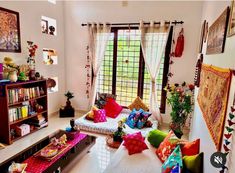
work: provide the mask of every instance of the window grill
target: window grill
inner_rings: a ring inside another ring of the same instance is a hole
[[[150,76],[145,65],[141,55],[140,46],[140,31],[137,29],[123,29],[117,28],[113,31],[107,46],[103,62],[98,75],[98,86],[97,91],[103,93],[112,93],[117,95],[116,99],[118,103],[124,106],[128,106],[136,97],[138,95],[143,98],[143,101],[147,104],[149,104],[150,90],[151,92],[150,83]],[[158,76],[156,80],[156,88],[157,98],[159,106],[161,105],[162,93],[162,85],[164,74],[164,55],[161,60],[161,64]],[[142,71],[143,73],[143,79],[139,76]],[[142,85],[142,89],[138,88]]]

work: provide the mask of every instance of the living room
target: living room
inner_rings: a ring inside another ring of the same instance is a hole
[[[22,163],[26,172],[37,172],[29,161],[32,154],[39,153],[47,145],[53,143],[67,143],[70,147],[66,148],[50,159],[49,168],[39,172],[52,172],[56,171],[67,172],[153,172],[174,172],[200,172],[211,173],[224,171],[231,173],[235,171],[233,140],[235,97],[234,77],[235,61],[233,57],[235,27],[234,23],[235,13],[233,0],[221,1],[66,1],[47,0],[43,1],[1,1],[0,6],[0,90],[0,136],[2,147],[0,154],[0,172],[4,172],[12,165],[12,161]],[[165,150],[162,143],[167,140],[165,134],[172,135],[177,142],[164,159],[160,153]],[[132,154],[125,142],[136,137],[144,149]],[[193,152],[186,156],[182,147],[188,144],[199,146],[198,152]],[[217,152],[222,153],[223,163],[215,165],[211,161],[212,155]],[[74,147],[82,148],[64,162],[61,158]],[[36,118],[41,118],[46,123],[36,129],[29,121]],[[153,130],[156,140],[162,140],[157,147],[149,141]],[[116,141],[113,135],[119,130],[124,133],[121,138],[124,142]],[[64,140],[64,136],[52,135],[57,129],[66,132],[68,139]],[[28,133],[22,134],[17,131],[23,126],[29,128]],[[201,158],[200,163],[189,163],[190,157]],[[70,138],[72,133],[79,139],[85,137],[75,144]],[[175,153],[182,156],[180,160],[169,161]],[[87,120],[97,114],[107,115],[96,120]],[[147,119],[143,125],[141,119],[132,117],[133,113]],[[33,163],[45,162],[42,158],[35,158]],[[15,117],[13,111],[19,111],[19,105],[21,114]],[[143,140],[130,134],[138,134],[141,133]],[[28,93],[21,99],[21,92]],[[28,115],[23,115],[27,106]],[[109,117],[107,113],[116,114]],[[115,108],[121,111],[114,113]],[[37,145],[39,149],[32,151]],[[14,18],[12,24],[10,17]],[[174,96],[179,96],[176,101]],[[137,119],[136,124],[131,124]],[[178,109],[182,109],[179,115]],[[67,132],[74,129],[74,132]]]

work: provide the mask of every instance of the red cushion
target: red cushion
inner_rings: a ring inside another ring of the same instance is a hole
[[[94,122],[97,123],[102,122],[106,122],[107,121],[106,118],[106,111],[103,109],[99,109],[101,110],[93,110],[94,114]]]
[[[161,143],[157,149],[156,152],[157,155],[162,162],[164,162],[169,156],[175,148],[177,144],[179,141],[179,140],[175,135],[173,131],[170,131],[163,141]]]
[[[108,117],[115,118],[119,115],[123,108],[112,98],[108,98],[107,101],[106,106],[105,104],[104,108],[106,112],[106,114]]]
[[[195,141],[189,142],[185,142],[181,145],[181,149],[182,155],[191,156],[199,154],[200,146],[200,139],[196,139]]]
[[[127,148],[129,156],[130,155],[137,153],[141,153],[143,150],[148,149],[147,145],[145,144],[143,136],[142,137],[141,132],[137,132],[139,133],[130,134],[123,137],[124,142],[123,145]]]

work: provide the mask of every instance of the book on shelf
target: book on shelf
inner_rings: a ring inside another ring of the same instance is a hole
[[[8,92],[8,100],[9,104],[12,104],[23,101],[28,101],[26,100],[32,99],[36,97],[40,97],[40,87],[38,86],[39,87],[25,88],[21,88],[9,89]]]
[[[36,113],[33,108],[31,104],[27,101],[28,102],[24,102],[23,101],[22,106],[14,107],[9,108],[9,112],[8,113],[9,117],[9,121],[12,122],[17,121],[17,120],[25,118],[29,116],[35,115]]]

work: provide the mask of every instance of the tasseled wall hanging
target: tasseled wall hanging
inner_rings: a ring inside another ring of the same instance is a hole
[[[85,67],[87,71],[87,75],[86,88],[86,93],[88,99],[90,94],[89,91],[91,84],[91,79],[90,70],[91,66],[90,61],[89,50],[89,46],[87,46],[86,49],[87,53],[86,51],[87,55],[87,63]]]

